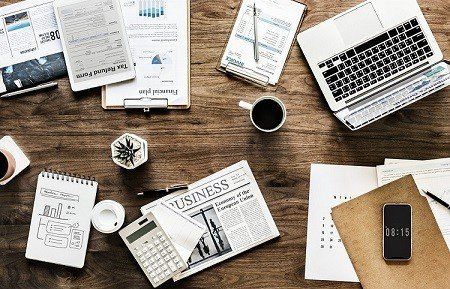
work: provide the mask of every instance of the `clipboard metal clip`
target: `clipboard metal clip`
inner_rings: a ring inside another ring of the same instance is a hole
[[[269,82],[269,77],[260,73],[257,72],[251,69],[239,66],[232,63],[228,63],[224,68],[226,72],[237,76],[257,84],[265,87],[268,86]]]
[[[134,98],[124,99],[124,108],[127,109],[137,109],[135,108],[141,109],[141,107],[144,111],[145,112],[149,112],[151,108],[152,109],[157,109],[161,108],[166,109],[168,108],[168,99],[166,98],[157,98],[143,97],[141,98]]]

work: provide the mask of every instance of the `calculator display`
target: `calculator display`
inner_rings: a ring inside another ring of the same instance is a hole
[[[157,227],[156,223],[153,221],[151,221],[130,235],[126,237],[127,241],[131,243],[132,243],[140,238]]]

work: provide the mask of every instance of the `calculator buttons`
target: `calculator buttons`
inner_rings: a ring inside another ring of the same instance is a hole
[[[126,237],[141,227],[143,223],[139,224],[143,220],[141,219],[137,220],[119,233],[131,251],[143,270],[147,277],[154,287],[156,287],[163,283],[182,271],[187,266],[181,258],[170,239],[162,229],[151,213],[142,218],[147,218],[146,222],[151,220],[157,225],[154,229],[142,236],[131,244],[127,241]]]
[[[170,269],[174,272],[178,269],[177,268],[174,262],[170,261],[169,263],[168,261],[168,265]]]

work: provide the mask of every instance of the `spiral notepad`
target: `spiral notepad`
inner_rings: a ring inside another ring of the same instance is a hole
[[[95,201],[98,184],[95,180],[84,176],[48,171],[43,171],[39,175],[36,191],[30,228],[26,251],[26,258],[74,267],[82,268],[84,264],[90,228],[90,215]]]

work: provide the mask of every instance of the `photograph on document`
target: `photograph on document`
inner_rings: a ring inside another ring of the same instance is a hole
[[[188,268],[192,268],[210,260],[221,256],[232,251],[232,250],[222,225],[213,206],[211,204],[210,206],[203,208],[196,212],[189,214],[193,219],[203,224],[207,227],[207,231],[202,236],[194,251],[188,260]]]

